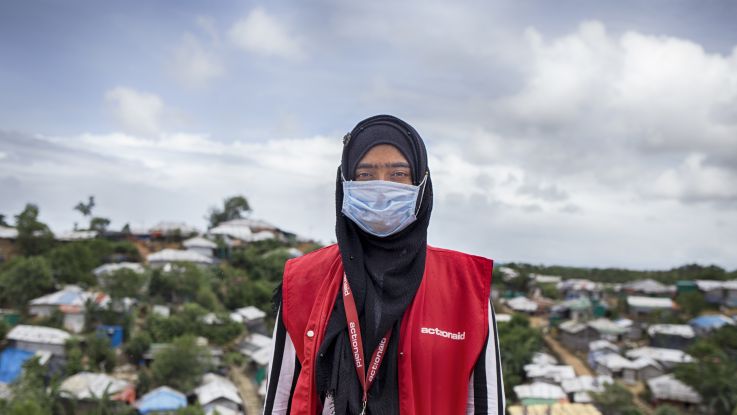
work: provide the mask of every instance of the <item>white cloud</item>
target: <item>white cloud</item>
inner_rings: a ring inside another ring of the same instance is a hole
[[[737,173],[717,166],[711,166],[705,163],[707,157],[703,154],[691,154],[676,168],[668,169],[658,176],[654,184],[654,192],[663,196],[691,202],[712,201],[737,202]]]
[[[134,133],[142,134],[148,136],[153,136],[159,133],[161,129],[161,121],[164,111],[164,104],[160,97],[151,93],[139,91],[128,87],[118,86],[106,92],[105,96],[106,100],[111,107],[115,116],[121,124],[123,128]]]
[[[217,53],[215,44],[211,43],[205,43],[194,35],[188,33],[183,36],[181,41],[174,53],[173,71],[179,80],[187,86],[197,87],[205,84],[210,81],[223,75],[225,71],[224,63]]]
[[[236,22],[230,30],[231,41],[238,47],[247,51],[268,56],[273,56],[293,60],[298,60],[304,58],[304,52],[300,39],[293,35],[284,24],[261,8],[255,8],[244,18]]]

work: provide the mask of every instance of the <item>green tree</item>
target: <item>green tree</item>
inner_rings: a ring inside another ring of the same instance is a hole
[[[22,254],[27,256],[38,255],[45,253],[54,245],[53,234],[47,225],[38,220],[39,212],[39,208],[33,204],[27,204],[22,212],[15,216],[16,220],[16,227],[18,234],[16,242],[19,249]]]
[[[686,292],[679,294],[676,298],[676,302],[680,307],[683,314],[685,314],[685,318],[691,318],[699,316],[703,310],[707,309],[709,305],[705,299],[703,294],[699,292]]]
[[[59,283],[66,284],[80,284],[86,286],[94,285],[94,279],[91,272],[99,262],[94,253],[90,248],[89,244],[77,242],[72,242],[66,244],[60,245],[52,249],[46,256],[49,260],[52,268],[54,277]]]
[[[505,392],[507,396],[513,396],[513,387],[521,384],[524,378],[524,365],[528,364],[531,359],[533,354],[541,349],[543,340],[542,336],[538,330],[530,327],[529,320],[525,315],[514,314],[510,322],[498,325],[500,352],[502,360]]]
[[[91,216],[92,212],[92,208],[93,209],[95,205],[94,196],[89,196],[88,199],[88,203],[80,202],[73,208],[78,211],[85,217]]]
[[[45,381],[46,369],[39,363],[37,358],[31,358],[24,363],[21,376],[11,386],[12,395],[13,397],[9,403],[5,413],[16,415],[24,415],[73,414],[73,408],[64,405],[61,399],[61,392],[59,386],[60,382],[57,378],[53,378],[48,386]]]
[[[136,395],[140,397],[147,393],[151,390],[153,382],[151,378],[150,371],[145,366],[140,368],[138,376],[138,380],[136,386]]]
[[[200,382],[201,378],[210,367],[210,356],[207,348],[198,345],[194,336],[188,335],[175,339],[169,347],[163,349],[156,353],[154,361],[151,366],[152,377],[156,385],[168,385],[179,390],[188,391],[192,389]]]
[[[242,218],[244,214],[247,214],[251,212],[250,206],[246,198],[241,195],[225,198],[222,209],[217,208],[213,208],[210,210],[208,218],[209,222],[209,228],[215,227],[219,224],[226,221]]]
[[[100,233],[104,233],[111,222],[109,219],[101,217],[94,217],[90,219],[89,229]]]
[[[88,365],[91,371],[96,372],[100,371],[111,372],[115,368],[116,362],[115,353],[110,344],[109,339],[105,336],[98,335],[96,332],[87,336],[86,341],[86,352],[88,359]]]
[[[704,404],[710,409],[711,413],[718,415],[731,415],[733,408],[737,406],[737,327],[731,326],[724,326],[707,337],[696,342],[688,351],[697,361],[679,365],[675,369],[676,377],[696,390],[702,397]]]
[[[604,391],[600,393],[596,393],[592,394],[593,400],[597,407],[602,411],[603,415],[630,415],[641,414],[634,405],[632,393],[625,387],[617,383],[606,384]]]
[[[152,342],[151,336],[146,332],[140,332],[131,338],[124,346],[124,351],[130,363],[137,364],[142,360],[144,355],[148,350]]]
[[[78,340],[68,340],[65,345],[66,355],[66,363],[65,370],[66,376],[71,376],[84,370],[83,363],[83,354],[79,345]]]
[[[682,415],[682,412],[677,408],[673,406],[669,405],[665,404],[667,405],[662,405],[657,408],[654,413],[654,415]]]
[[[3,320],[0,320],[0,341],[4,340],[6,336],[10,329],[9,325]]]
[[[202,408],[198,405],[192,405],[182,408],[178,409],[175,413],[177,415],[205,415],[204,409]]]
[[[54,289],[54,283],[50,266],[44,257],[14,257],[0,275],[0,298],[3,304],[20,309],[26,306],[29,300],[45,294]]]
[[[0,214],[0,226],[9,227],[11,226],[6,222],[4,214]]]
[[[104,277],[102,284],[104,288],[113,300],[119,300],[127,297],[136,298],[140,298],[148,281],[149,273],[138,273],[129,269],[120,269]]]

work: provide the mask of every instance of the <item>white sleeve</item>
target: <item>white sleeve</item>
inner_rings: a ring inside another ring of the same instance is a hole
[[[263,413],[265,415],[285,415],[289,412],[293,390],[301,369],[296,356],[296,351],[288,333],[285,327],[279,309],[274,327],[273,340],[274,350],[268,367],[267,384],[267,391]]]
[[[504,415],[506,405],[504,391],[496,318],[493,306],[490,300],[488,315],[489,328],[486,343],[475,365],[469,380],[466,415]]]

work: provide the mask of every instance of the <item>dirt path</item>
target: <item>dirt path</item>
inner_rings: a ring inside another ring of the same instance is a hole
[[[587,375],[592,376],[594,375],[590,368],[578,357],[571,352],[550,335],[546,333],[544,340],[549,348],[562,360],[564,364],[572,366],[577,375],[578,376]]]
[[[645,386],[642,382],[638,382],[633,385],[628,385],[621,383],[631,391],[633,395],[633,403],[646,415],[650,415],[654,413],[654,409],[645,402],[641,400],[638,394],[644,390]]]
[[[245,411],[246,415],[256,415],[261,414],[263,403],[258,395],[256,387],[252,381],[242,372],[242,368],[235,366],[231,366],[229,371],[231,379],[237,386],[244,401]]]

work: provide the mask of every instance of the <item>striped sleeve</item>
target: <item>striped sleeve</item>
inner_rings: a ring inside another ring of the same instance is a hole
[[[291,399],[301,367],[296,355],[296,351],[283,322],[281,314],[281,309],[277,313],[273,336],[273,342],[274,350],[268,367],[267,384],[267,391],[263,413],[265,415],[287,415],[290,411]]]
[[[505,415],[505,401],[500,353],[496,317],[491,300],[488,315],[489,328],[486,343],[475,365],[469,381],[466,415]]]

